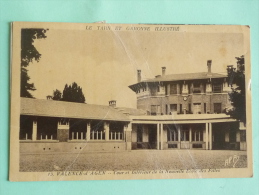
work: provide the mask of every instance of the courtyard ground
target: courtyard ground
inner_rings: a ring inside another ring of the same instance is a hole
[[[20,172],[35,172],[58,171],[103,171],[130,170],[161,170],[184,169],[190,169],[235,168],[243,168],[247,167],[247,158],[246,151],[215,150],[165,150],[163,151],[159,150],[132,150],[134,151],[114,152],[102,152],[80,153],[59,153],[37,154],[20,154]]]

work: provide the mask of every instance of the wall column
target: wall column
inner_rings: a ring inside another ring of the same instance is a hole
[[[32,135],[32,141],[36,141],[37,139],[37,119],[34,119],[33,122]]]
[[[109,133],[110,135],[109,123],[108,122],[104,122],[105,138],[106,139],[104,140],[109,141]]]
[[[192,128],[190,123],[189,130],[189,141],[190,149],[192,149],[192,142],[191,144],[192,140]]]
[[[89,141],[90,140],[91,126],[90,122],[88,122],[87,125],[86,140]]]
[[[157,123],[157,150],[159,150],[159,144],[160,140],[159,136],[160,128],[159,129],[160,124],[158,123]]]
[[[209,133],[210,131],[209,136],[209,149],[212,150],[212,123],[209,123]]]
[[[177,125],[178,137],[178,149],[182,148],[181,147],[181,130],[180,125]]]
[[[205,137],[205,149],[208,150],[208,136],[209,138],[208,133],[208,123],[206,123]]]
[[[163,130],[164,132],[163,128],[163,124],[161,122],[161,150],[163,150],[163,135],[164,137]]]
[[[132,123],[128,123],[130,124],[124,126],[124,133],[126,145],[126,150],[131,150],[132,148]]]

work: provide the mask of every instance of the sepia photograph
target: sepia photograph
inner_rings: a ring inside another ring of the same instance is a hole
[[[56,23],[12,22],[11,63],[11,105],[10,128],[10,159],[9,180],[14,181],[83,180],[147,179],[253,177],[252,149],[250,65],[250,26],[224,25],[170,25],[156,24]]]

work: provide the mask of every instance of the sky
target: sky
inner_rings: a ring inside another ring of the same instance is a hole
[[[195,72],[207,72],[207,60],[212,60],[212,72],[225,73],[227,65],[236,65],[236,57],[244,55],[244,38],[242,33],[220,33],[216,31],[211,33],[191,32],[163,32],[151,31],[147,32],[139,31],[94,31],[63,29],[50,29],[46,32],[47,38],[45,39],[35,40],[34,44],[37,49],[42,55],[40,61],[31,63],[28,67],[28,73],[37,90],[32,93],[35,98],[42,99],[46,99],[46,95],[52,95],[54,90],[58,89],[62,92],[64,88],[65,84],[71,84],[75,82],[82,87],[87,103],[92,104],[108,105],[108,100],[116,100],[119,107],[127,107],[136,108],[136,95],[128,86],[137,82],[137,70],[141,68],[142,74],[142,79],[152,78],[162,72],[161,67],[166,66],[166,74],[188,73]]]

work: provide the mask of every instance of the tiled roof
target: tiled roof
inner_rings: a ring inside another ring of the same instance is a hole
[[[116,109],[110,106],[95,105],[91,104],[77,103],[60,101],[48,100],[37,99],[27,98],[21,98],[21,102],[20,113],[24,115],[42,116],[57,117],[71,118],[88,119],[106,120],[119,121],[130,121],[129,117]]]
[[[161,76],[151,79],[144,80],[138,83],[133,84],[128,87],[135,91],[136,91],[136,87],[140,85],[144,85],[147,83],[165,82],[176,81],[196,80],[215,78],[226,78],[227,76],[223,74],[217,73],[212,73],[208,74],[208,72],[200,72],[198,73],[193,73],[177,74],[173,74]]]
[[[115,107],[115,110],[116,108],[119,112],[134,116],[140,116],[147,115],[147,112],[145,110],[132,108],[120,107]]]
[[[172,74],[158,77],[153,79],[143,80],[143,82],[147,82],[166,81],[172,81],[189,80],[208,79],[211,78],[223,78],[227,77],[226,75],[217,73],[212,73],[208,74],[208,72],[200,72],[198,73],[194,73],[176,74]]]

